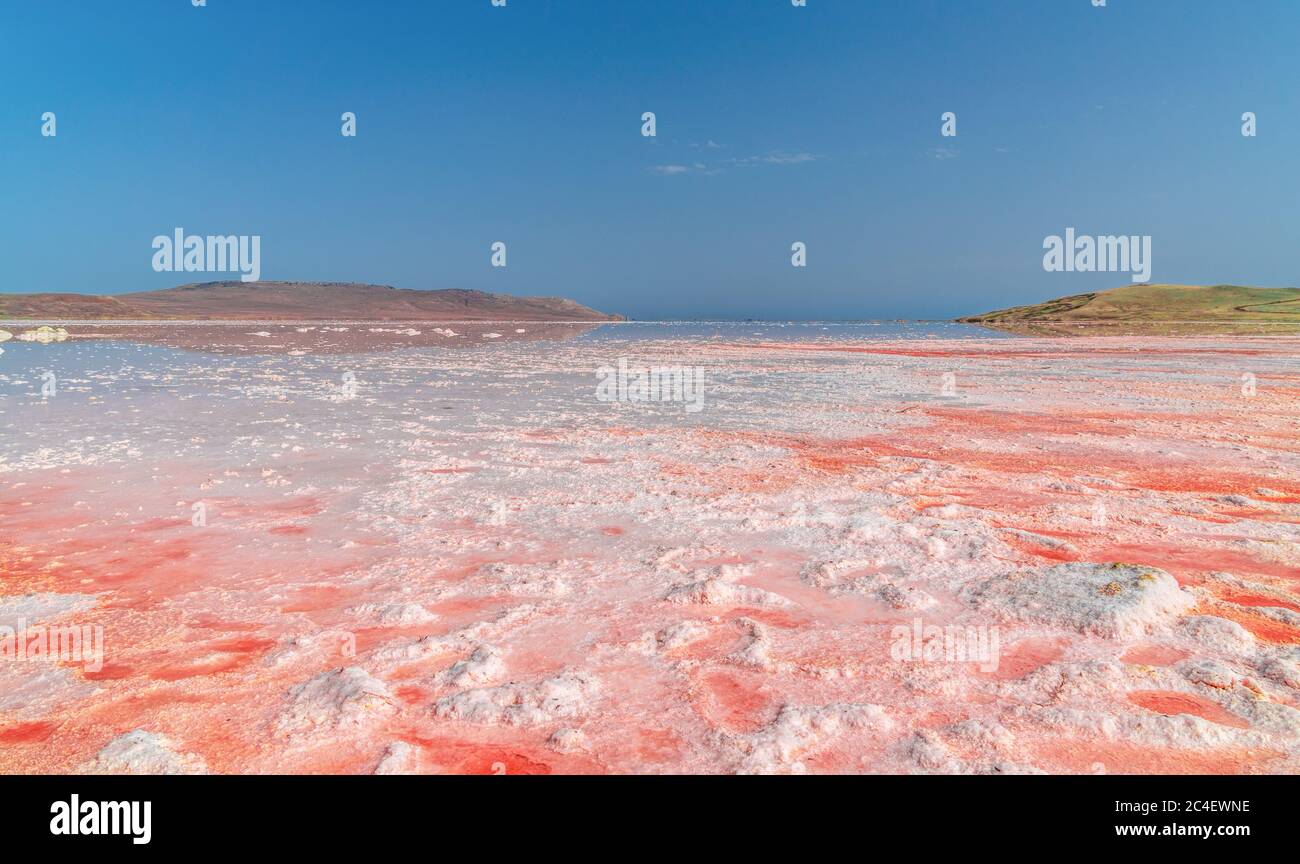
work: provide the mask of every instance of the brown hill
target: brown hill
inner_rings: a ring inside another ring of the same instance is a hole
[[[426,291],[358,283],[279,282],[253,282],[226,281],[182,285],[174,288],[109,296],[70,294],[0,294],[0,319],[73,320],[353,320],[398,321],[597,321],[620,320],[621,316],[608,315],[563,298],[523,297],[456,289]]]

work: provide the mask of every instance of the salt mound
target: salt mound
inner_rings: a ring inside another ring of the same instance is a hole
[[[207,767],[203,760],[194,754],[178,752],[174,743],[164,736],[138,729],[114,738],[98,752],[95,763],[88,768],[89,773],[108,774],[157,775],[207,774]]]
[[[547,747],[557,752],[567,754],[588,752],[590,748],[590,743],[583,731],[570,727],[564,727],[555,731],[547,741]]]
[[[480,573],[498,580],[500,584],[492,584],[491,590],[504,590],[512,594],[523,595],[560,597],[571,592],[571,587],[563,574],[573,570],[573,565],[568,560],[541,564],[514,564],[503,562],[494,562],[480,567]]]
[[[20,333],[17,338],[21,341],[36,342],[42,344],[65,341],[69,335],[67,330],[63,328],[53,328],[45,324],[37,328]]]
[[[1233,688],[1241,677],[1231,668],[1217,661],[1210,659],[1193,659],[1180,664],[1179,668],[1183,676],[1191,683],[1219,689],[1227,690]]]
[[[936,605],[938,601],[933,596],[922,590],[911,586],[889,584],[880,588],[876,593],[877,598],[897,610],[904,611],[920,611],[928,609]]]
[[[384,755],[375,770],[375,775],[402,775],[414,773],[417,759],[417,752],[411,745],[403,741],[395,741],[389,744]]]
[[[349,609],[350,612],[374,618],[378,623],[391,626],[417,625],[436,621],[439,617],[418,603],[402,603],[384,604],[368,603]]]
[[[281,734],[322,729],[354,728],[394,710],[393,698],[387,686],[358,667],[348,667],[322,673],[290,690],[291,703],[279,720],[277,729]]]
[[[1255,640],[1251,633],[1235,621],[1213,616],[1193,616],[1182,622],[1181,631],[1204,648],[1213,649],[1227,654],[1248,655],[1254,652]]]
[[[659,650],[668,651],[683,647],[701,639],[708,635],[710,631],[708,626],[698,621],[691,619],[686,619],[663,628],[653,635],[654,643]]]
[[[498,680],[505,676],[506,668],[501,651],[492,645],[481,645],[467,659],[456,663],[446,671],[446,681],[456,686],[464,687],[476,685],[484,685]]]
[[[909,761],[920,769],[947,774],[956,774],[965,773],[965,765],[956,758],[949,747],[934,730],[917,730],[914,735],[904,746],[904,752]]]
[[[722,576],[715,576],[670,589],[664,597],[668,602],[683,604],[764,606],[792,606],[791,601],[777,594],[758,588],[735,583]]]
[[[736,620],[736,625],[744,631],[748,637],[746,644],[728,657],[731,661],[770,671],[776,671],[779,665],[773,660],[771,653],[773,646],[770,630],[758,621],[747,617],[741,617]]]
[[[1016,618],[1064,627],[1113,638],[1129,637],[1143,633],[1192,607],[1196,602],[1189,593],[1182,590],[1174,578],[1162,570],[1134,565],[1073,562],[1052,566],[1041,572],[1024,572],[990,578],[964,591],[964,597],[974,607]]]
[[[434,708],[435,716],[481,723],[515,725],[536,725],[554,720],[579,717],[586,713],[597,686],[595,680],[583,674],[567,673],[532,684],[511,683],[498,686],[468,690],[439,699]]]
[[[765,774],[787,769],[802,773],[803,765],[794,761],[801,754],[828,743],[848,730],[875,729],[886,732],[892,724],[883,707],[872,704],[834,704],[823,707],[785,705],[771,724],[748,738],[745,744],[747,752],[738,773],[747,774]]]

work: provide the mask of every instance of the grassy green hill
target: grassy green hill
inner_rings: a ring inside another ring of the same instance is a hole
[[[1040,303],[961,318],[957,320],[1017,332],[1038,333],[1199,333],[1300,332],[1300,288],[1261,288],[1231,285],[1204,286],[1140,284],[1094,293],[1069,296]]]

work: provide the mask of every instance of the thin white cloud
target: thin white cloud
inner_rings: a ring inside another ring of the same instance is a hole
[[[791,153],[780,151],[773,151],[766,154],[726,160],[727,164],[739,167],[751,167],[761,165],[782,165],[801,164],[816,161],[820,158],[818,155],[806,152]]]
[[[807,152],[770,151],[769,153],[738,158],[731,158],[710,163],[696,161],[690,164],[668,164],[651,166],[648,170],[662,176],[673,176],[688,173],[696,173],[711,176],[721,173],[728,168],[750,168],[762,166],[774,166],[803,164],[818,161],[821,156]],[[710,140],[706,146],[714,148],[720,147]]]

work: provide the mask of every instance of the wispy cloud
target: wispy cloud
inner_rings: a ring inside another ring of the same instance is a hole
[[[750,167],[764,165],[784,165],[801,164],[816,161],[820,158],[818,155],[806,152],[800,152],[792,153],[780,151],[773,151],[766,154],[726,160],[726,164],[733,165],[737,167]]]
[[[689,164],[668,164],[651,166],[648,170],[662,176],[670,176],[691,173],[714,175],[720,173],[728,168],[751,168],[765,166],[779,166],[804,164],[816,161],[823,158],[817,154],[804,152],[770,151],[764,154],[729,158],[710,163],[696,162]],[[720,145],[710,140],[705,145],[691,145],[695,147],[706,147],[710,149],[720,149]]]
[[[672,176],[687,173],[691,170],[690,166],[675,164],[650,166],[649,170],[654,173],[664,176]]]

